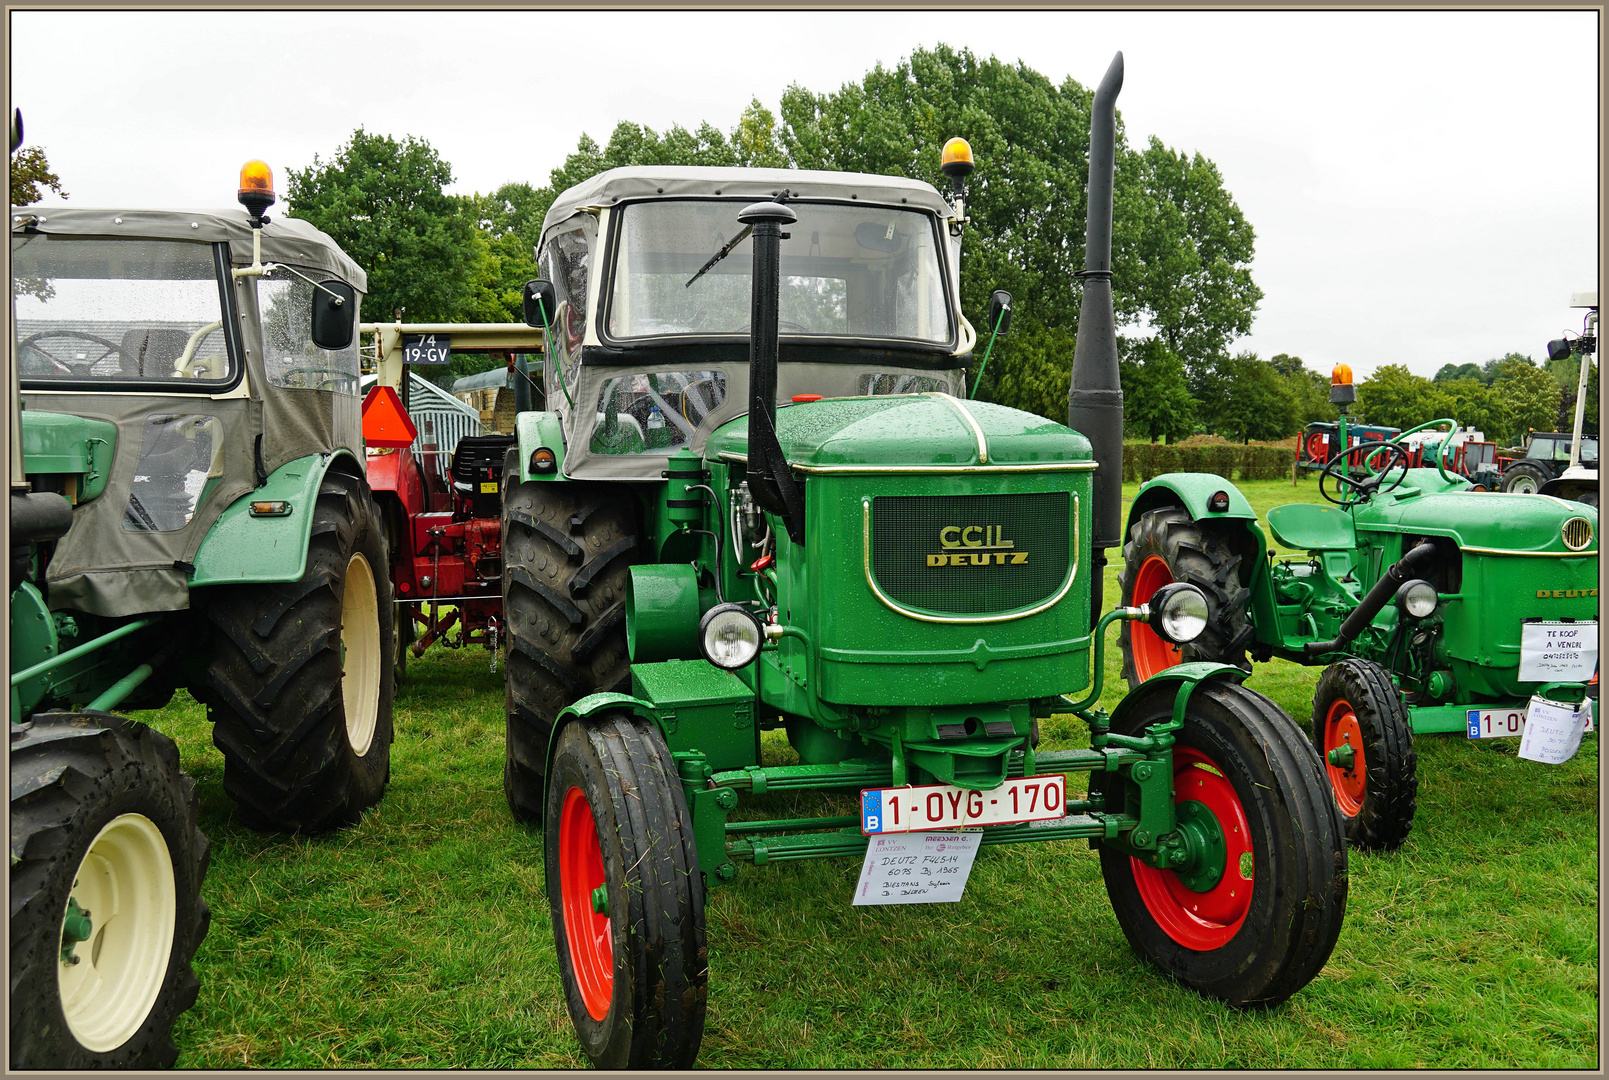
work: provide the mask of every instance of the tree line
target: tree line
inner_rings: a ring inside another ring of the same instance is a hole
[[[978,388],[978,396],[1063,421],[1082,288],[1091,89],[1068,77],[1058,84],[1031,68],[940,44],[822,94],[793,84],[773,111],[754,98],[729,133],[709,123],[660,131],[622,120],[602,146],[586,134],[543,185],[514,180],[486,194],[448,195],[453,169],[426,140],[357,130],[333,155],[287,171],[287,211],[323,229],[369,273],[365,317],[420,322],[519,322],[521,287],[537,273],[534,257],[544,215],[559,192],[602,171],[636,164],[819,169],[902,175],[949,189],[939,170],[939,147],[954,134],[970,141],[978,167],[969,179],[961,279],[963,311],[982,313],[994,288],[1012,292],[1015,312],[1010,338],[998,344]],[[1142,147],[1129,143],[1119,114],[1114,185],[1113,290],[1129,436],[1170,442],[1203,431],[1243,442],[1284,438],[1314,420],[1334,420],[1326,376],[1283,352],[1266,361],[1228,346],[1249,331],[1261,294],[1251,275],[1256,236],[1210,159],[1169,148],[1153,136]],[[1526,427],[1567,426],[1575,392],[1574,365],[1540,367],[1513,353],[1486,364],[1444,368],[1433,380],[1411,375],[1403,365],[1384,365],[1360,385],[1353,419],[1405,427],[1450,414],[1500,440],[1517,439]],[[34,202],[45,185],[61,190],[41,152],[30,176]],[[486,367],[487,361],[458,357],[444,379]]]

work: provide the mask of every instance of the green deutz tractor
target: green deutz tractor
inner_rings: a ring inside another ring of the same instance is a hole
[[[1411,428],[1390,442],[1361,443],[1330,461],[1319,478],[1319,491],[1333,506],[1293,503],[1268,512],[1268,530],[1280,544],[1303,554],[1276,555],[1247,500],[1227,479],[1209,474],[1163,474],[1142,485],[1130,509],[1121,585],[1124,603],[1137,604],[1176,582],[1195,583],[1208,598],[1207,629],[1189,645],[1173,646],[1139,624],[1121,630],[1125,678],[1136,687],[1179,663],[1208,660],[1242,666],[1274,656],[1324,668],[1315,688],[1311,731],[1353,845],[1390,850],[1402,844],[1411,829],[1418,789],[1415,734],[1460,732],[1471,738],[1520,736],[1532,696],[1565,704],[1582,703],[1595,672],[1598,595],[1597,508],[1549,495],[1510,495],[1473,490],[1470,481],[1447,470],[1445,439],[1434,468],[1412,468],[1403,437],[1434,427],[1459,430],[1451,418]],[[1527,624],[1535,635],[1551,624],[1591,648],[1550,676],[1521,661]],[[1355,399],[1349,367],[1337,366],[1330,398],[1344,410]]]
[[[13,1068],[157,1067],[174,1062],[173,1023],[198,995],[192,959],[210,918],[200,891],[210,847],[197,826],[197,797],[170,738],[111,709],[160,709],[181,686],[206,704],[224,761],[224,787],[248,826],[312,833],[349,822],[380,797],[388,777],[391,730],[391,601],[384,534],[364,480],[354,327],[364,275],[325,235],[297,221],[270,222],[262,212],[273,200],[266,166],[253,162],[242,175],[243,213],[13,208],[10,491],[10,1062]]]
[[[1185,585],[1100,616],[1100,538],[1118,532],[1121,413],[1110,290],[1111,175],[1120,54],[1093,99],[1089,244],[1073,401],[1102,411],[1092,436],[1017,410],[964,399],[976,335],[960,313],[957,263],[970,150],[954,139],[944,154],[955,202],[924,183],[886,176],[799,171],[668,168],[613,169],[561,194],[547,215],[538,255],[547,278],[527,286],[527,321],[554,329],[544,376],[555,411],[522,413],[503,471],[504,599],[508,634],[506,795],[516,817],[544,825],[546,878],[564,993],[580,1044],[599,1067],[687,1067],[698,1054],[707,998],[706,892],[751,865],[866,853],[871,839],[909,830],[978,829],[983,846],[1085,837],[1096,848],[1118,923],[1138,954],[1201,993],[1245,1007],[1283,1002],[1322,969],[1342,924],[1347,884],[1345,839],[1316,755],[1298,725],[1222,663],[1176,666],[1100,712],[1103,633],[1113,620],[1139,621],[1182,643],[1203,625],[1204,597]],[[1038,747],[1037,719],[1074,712],[1090,723],[1089,749]],[[839,793],[818,817],[755,818],[768,794]],[[763,761],[762,733],[783,729],[799,763]],[[1003,296],[988,325],[1004,329]]]

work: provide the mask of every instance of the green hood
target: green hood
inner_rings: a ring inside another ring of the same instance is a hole
[[[1508,551],[1569,552],[1562,538],[1562,526],[1572,518],[1586,518],[1592,526],[1593,539],[1585,550],[1597,550],[1597,512],[1590,507],[1551,496],[1459,491],[1389,501],[1381,500],[1356,517],[1359,529],[1382,528],[1398,532],[1451,537],[1462,548],[1481,548]]]
[[[777,409],[778,440],[790,464],[804,467],[838,465],[1013,465],[1091,461],[1089,440],[1066,426],[1027,412],[988,403],[959,400],[939,393],[829,399],[791,404]],[[723,454],[745,459],[747,455],[747,419],[745,415],[718,429],[706,443],[706,459],[716,460]]]

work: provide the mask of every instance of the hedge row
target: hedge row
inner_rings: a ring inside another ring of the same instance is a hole
[[[1203,472],[1214,473],[1229,479],[1253,480],[1287,478],[1292,470],[1293,453],[1291,449],[1273,446],[1239,445],[1228,443],[1188,446],[1143,442],[1126,442],[1123,447],[1123,481],[1143,481],[1160,474],[1175,472]]]

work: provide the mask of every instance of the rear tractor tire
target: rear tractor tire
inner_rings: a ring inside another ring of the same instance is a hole
[[[1547,482],[1548,476],[1541,467],[1524,461],[1513,463],[1501,478],[1501,490],[1506,493],[1531,494],[1538,493],[1543,484]]]
[[[1223,838],[1224,864],[1193,876],[1155,868],[1105,845],[1100,848],[1101,871],[1118,921],[1134,952],[1195,990],[1238,1007],[1266,1007],[1280,1004],[1318,975],[1334,947],[1344,918],[1348,885],[1346,845],[1340,819],[1318,763],[1299,726],[1270,700],[1233,682],[1213,681],[1195,689],[1173,749],[1174,797],[1182,819],[1215,829]],[[1170,719],[1177,684],[1164,683],[1142,693],[1112,730],[1117,734],[1142,735],[1146,727]],[[1122,805],[1122,780],[1114,774],[1096,773],[1091,788],[1106,794],[1109,805]]]
[[[1202,526],[1182,507],[1168,506],[1145,512],[1131,528],[1123,549],[1124,563],[1118,579],[1123,606],[1144,605],[1160,587],[1179,580],[1197,586],[1207,599],[1208,625],[1196,640],[1180,647],[1168,644],[1145,624],[1125,620],[1120,624],[1119,643],[1123,658],[1122,674],[1132,690],[1157,672],[1184,662],[1215,661],[1251,670],[1245,654],[1254,634],[1245,614],[1251,590],[1240,582],[1241,553],[1236,552],[1218,525]]]
[[[506,482],[503,515],[503,607],[507,641],[505,669],[506,736],[504,786],[509,808],[517,820],[538,822],[544,813],[543,780],[551,733],[561,709],[594,691],[628,691],[630,684],[624,605],[630,567],[636,556],[637,526],[631,495],[624,491],[561,481],[520,482],[512,478]],[[517,468],[504,476],[518,478]]]
[[[547,797],[545,852],[546,881],[565,1001],[584,1051],[596,1067],[634,1069],[687,1068],[696,1060],[704,1027],[707,996],[707,951],[703,886],[684,793],[666,743],[654,724],[618,711],[595,721],[572,721],[559,731]]]
[[[203,696],[214,723],[214,741],[225,758],[224,786],[245,825],[262,830],[315,833],[356,823],[362,811],[380,800],[389,777],[394,681],[394,609],[382,520],[365,481],[333,471],[325,476],[318,493],[304,575],[294,583],[221,588],[205,601],[216,639]]]
[[[1325,668],[1316,685],[1312,718],[1312,736],[1344,824],[1348,841],[1357,848],[1387,851],[1400,847],[1411,831],[1418,789],[1417,758],[1404,701],[1383,666],[1353,657]]]
[[[11,729],[10,1065],[14,1069],[158,1068],[171,1066],[178,1055],[171,1034],[177,1016],[194,1005],[199,984],[190,964],[211,916],[200,892],[211,850],[197,823],[195,783],[180,770],[174,742],[144,725],[107,713],[41,713]]]

